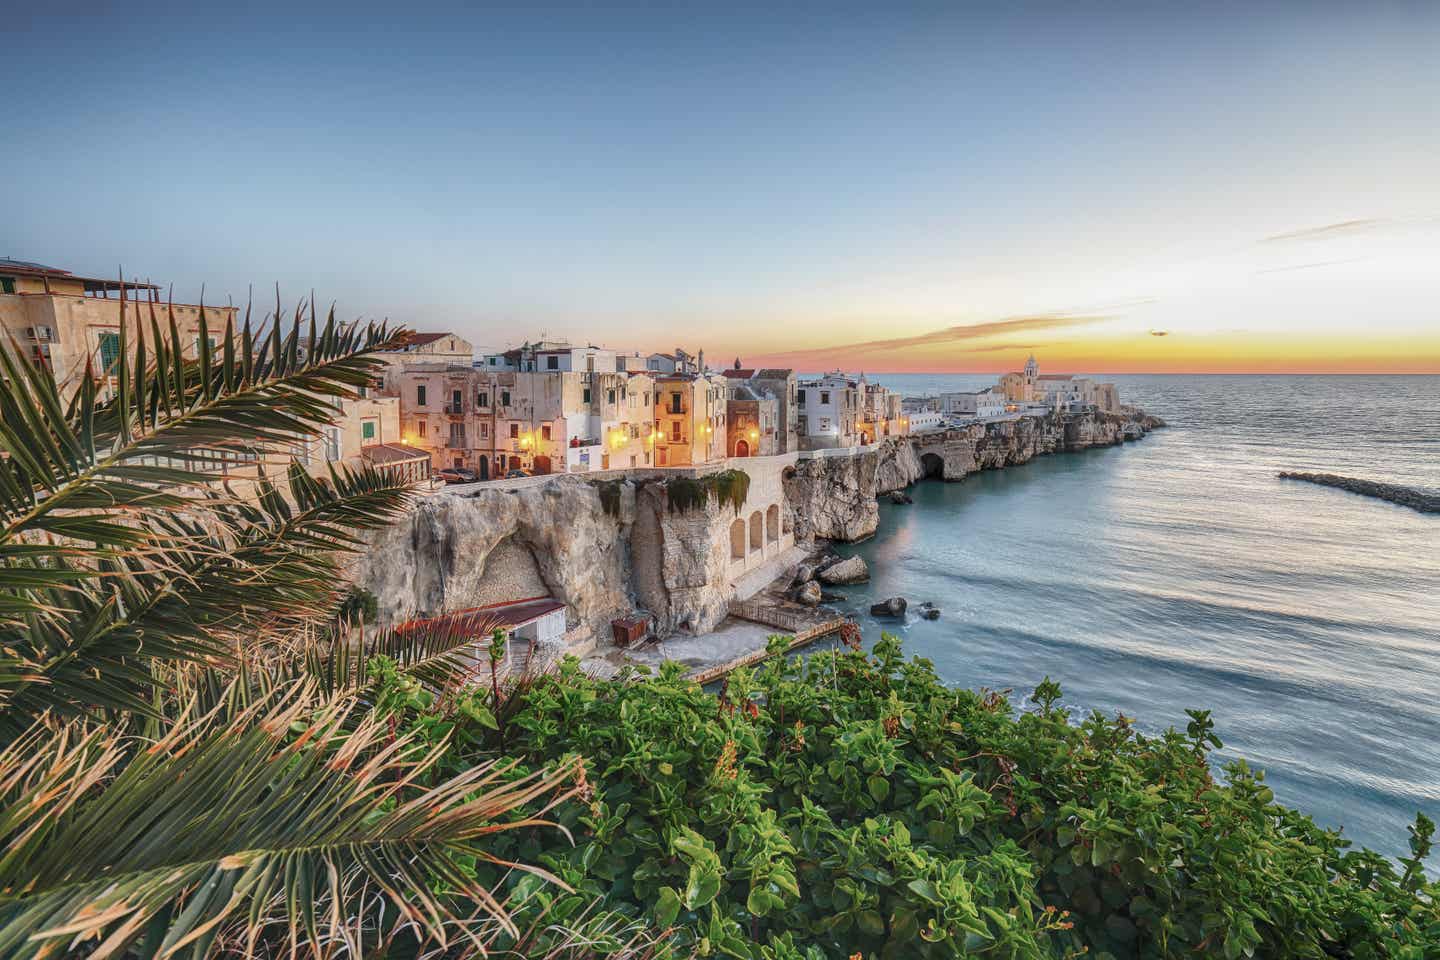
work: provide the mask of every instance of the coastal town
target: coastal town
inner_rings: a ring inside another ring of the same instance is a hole
[[[760,655],[778,631],[800,644],[841,630],[845,623],[825,606],[837,588],[869,578],[858,558],[841,563],[824,545],[866,539],[878,529],[880,497],[908,503],[905,487],[927,477],[951,481],[1046,454],[1138,439],[1159,422],[1122,403],[1115,385],[1069,374],[1042,373],[1034,355],[986,389],[906,397],[861,373],[820,373],[707,361],[704,349],[643,352],[541,337],[501,349],[481,349],[452,329],[415,332],[375,354],[379,366],[372,382],[337,403],[331,423],[264,456],[232,448],[191,451],[185,463],[217,474],[239,489],[281,461],[322,477],[337,465],[373,467],[411,483],[418,495],[401,521],[378,532],[353,565],[351,589],[373,598],[379,625],[398,625],[438,617],[483,617],[508,627],[507,669],[570,654],[587,657],[595,670],[677,658],[705,676]],[[189,360],[223,349],[224,332],[244,322],[236,308],[160,302],[160,286],[0,259],[0,321],[13,348],[53,374],[62,397],[74,396],[87,381],[101,399],[116,390],[123,324],[144,324],[159,315]],[[905,598],[889,598],[876,616],[904,619]],[[934,605],[911,613],[939,617]]]
[[[720,367],[707,362],[704,349],[642,353],[540,338],[494,352],[480,349],[454,331],[414,332],[404,348],[382,354],[384,373],[360,398],[346,400],[322,437],[297,441],[291,454],[319,472],[330,462],[380,464],[422,481],[485,482],[544,475],[695,466],[784,453],[861,448],[892,437],[923,434],[1000,420],[1089,410],[1118,414],[1122,410],[1116,386],[1073,375],[1040,374],[1035,357],[988,389],[908,398],[860,374],[837,371],[812,376],[790,369],[746,367],[740,358]],[[103,390],[113,387],[112,370],[119,352],[123,286],[128,292],[131,320],[139,320],[161,288],[154,284],[90,277],[32,262],[0,258],[0,324],[35,363],[52,368],[63,392],[73,391],[88,372]],[[198,351],[200,305],[166,303],[183,343]],[[237,323],[237,308],[206,306],[212,348],[227,323]],[[247,464],[217,451],[217,466],[242,474]]]

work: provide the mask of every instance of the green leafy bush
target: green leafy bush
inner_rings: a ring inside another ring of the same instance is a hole
[[[528,769],[582,755],[589,771],[581,796],[558,811],[576,843],[558,843],[554,832],[514,831],[498,837],[497,854],[542,863],[572,887],[575,905],[592,900],[670,932],[681,952],[774,960],[864,957],[1281,957],[1428,958],[1440,955],[1439,889],[1423,875],[1434,825],[1421,816],[1412,830],[1412,857],[1396,865],[1275,802],[1262,774],[1237,761],[1216,782],[1208,754],[1219,742],[1208,714],[1196,710],[1186,733],[1139,734],[1129,718],[1092,715],[1077,723],[1057,705],[1061,690],[1047,678],[1021,713],[1003,695],[947,688],[925,660],[902,661],[898,642],[887,636],[869,656],[856,652],[821,653],[799,662],[776,656],[754,671],[736,671],[721,694],[705,693],[671,663],[650,677],[594,681],[569,660],[558,675],[535,680],[506,707],[509,751]],[[496,742],[487,711],[477,722],[456,711],[451,766],[482,762]]]

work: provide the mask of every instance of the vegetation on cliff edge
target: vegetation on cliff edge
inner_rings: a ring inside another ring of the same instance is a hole
[[[551,833],[518,831],[495,838],[501,854],[541,863],[575,890],[562,896],[526,877],[520,886],[575,909],[594,900],[670,932],[679,952],[773,960],[867,957],[1269,957],[1431,958],[1440,955],[1440,889],[1422,871],[1434,826],[1422,815],[1411,829],[1411,856],[1396,865],[1275,802],[1262,774],[1236,761],[1217,782],[1208,755],[1220,743],[1208,712],[1193,710],[1187,730],[1146,737],[1125,717],[1071,717],[1048,678],[1019,713],[1004,695],[946,688],[926,660],[903,661],[898,642],[887,636],[870,655],[845,649],[795,661],[780,656],[732,675],[722,694],[705,693],[673,663],[647,679],[592,680],[570,660],[557,676],[530,679],[482,722],[410,684],[401,726],[425,737],[441,730],[454,744],[440,769],[450,773],[493,758],[496,724],[506,731],[509,754],[536,770],[580,756],[587,767],[586,791],[556,811],[574,837],[574,846]],[[486,884],[502,878],[489,866],[478,871]]]

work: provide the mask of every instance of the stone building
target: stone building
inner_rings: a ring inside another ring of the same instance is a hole
[[[760,394],[744,382],[730,383],[727,404],[727,451],[729,456],[739,458],[757,456],[767,456],[779,453],[780,433],[778,429],[778,400],[769,393]]]
[[[728,387],[726,378],[720,375],[682,374],[658,374],[654,379],[655,465],[663,467],[688,466],[713,462],[725,458],[727,441],[726,410]]]
[[[798,450],[797,425],[798,420],[797,403],[797,378],[793,370],[782,368],[744,368],[737,357],[733,367],[722,372],[732,385],[743,382],[758,395],[774,397],[776,404],[776,420],[775,453],[783,453]]]
[[[859,431],[860,415],[860,398],[865,388],[863,377],[857,381],[837,371],[814,380],[800,380],[797,385],[797,432],[800,450],[826,449],[855,446],[862,442],[863,434]]]

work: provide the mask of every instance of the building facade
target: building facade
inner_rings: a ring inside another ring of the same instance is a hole
[[[864,381],[853,380],[841,373],[835,372],[813,380],[800,380],[797,384],[797,436],[801,450],[838,448],[859,445],[862,435],[858,429],[860,413],[860,402]]]
[[[726,377],[694,374],[659,374],[654,379],[655,466],[687,466],[712,462],[726,458],[727,430],[726,420],[727,384]]]

